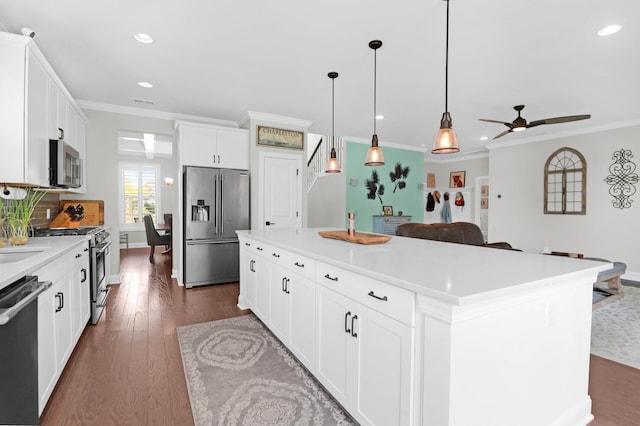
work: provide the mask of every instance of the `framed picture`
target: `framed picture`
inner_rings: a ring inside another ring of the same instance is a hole
[[[481,197],[488,197],[489,192],[489,188],[488,185],[481,185]]]
[[[483,209],[488,209],[488,198],[481,198],[480,201],[480,208]]]
[[[436,187],[435,182],[435,174],[433,173],[427,173],[427,188],[434,188]]]
[[[302,150],[304,147],[304,132],[292,130],[281,129],[263,126],[258,126],[257,131],[257,144],[285,148]]]
[[[465,171],[457,171],[455,172],[451,172],[450,175],[450,188],[458,188],[465,187]]]
[[[391,206],[383,206],[383,215],[386,216],[393,216],[393,207]]]

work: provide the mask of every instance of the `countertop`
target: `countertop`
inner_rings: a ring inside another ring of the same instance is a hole
[[[541,287],[588,274],[595,281],[598,272],[613,267],[610,263],[466,245],[395,236],[388,243],[373,245],[362,245],[320,237],[317,231],[336,230],[331,228],[305,228],[295,229],[242,230],[237,232],[240,238],[246,236],[265,243],[341,267],[347,270],[456,305],[473,303],[504,295],[513,295],[523,290]]]
[[[34,237],[30,238],[27,244],[20,246],[8,246],[0,249],[0,254],[5,253],[21,251],[41,251],[21,261],[4,263],[0,263],[0,290],[23,276],[31,274],[43,266],[53,261],[60,255],[69,251],[74,247],[84,242],[86,244],[90,237],[86,235],[82,236],[46,237]]]

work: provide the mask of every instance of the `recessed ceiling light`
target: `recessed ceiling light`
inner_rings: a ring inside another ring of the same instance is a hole
[[[617,24],[613,24],[604,27],[597,31],[597,35],[600,36],[608,36],[616,33],[620,31],[622,27],[621,25]]]
[[[384,119],[384,115],[379,114],[375,116],[375,119],[378,120]]]
[[[153,86],[154,85],[150,83],[145,81],[141,81],[143,82],[138,82],[137,84],[142,87],[147,88],[152,88]]]
[[[134,35],[135,40],[136,40],[141,43],[146,44],[150,44],[154,42],[154,41],[149,35],[142,33],[138,33]]]
[[[481,142],[482,141],[484,141],[488,140],[488,137],[487,136],[484,136],[480,137]]]

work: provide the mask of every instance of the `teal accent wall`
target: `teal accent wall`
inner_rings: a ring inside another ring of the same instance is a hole
[[[424,156],[421,152],[396,148],[382,147],[385,162],[385,166],[365,166],[364,162],[369,145],[346,141],[346,165],[345,169],[346,189],[346,204],[347,212],[355,212],[355,231],[372,232],[372,216],[382,214],[382,205],[391,205],[395,216],[400,211],[405,215],[411,215],[414,222],[423,222],[423,199],[424,193],[420,186],[424,181],[425,172],[424,165]],[[373,170],[378,171],[379,181],[385,188],[381,204],[380,199],[367,199],[368,190],[365,185],[367,179],[371,179]],[[394,184],[391,180],[390,175],[399,161],[403,168],[408,166],[410,170],[405,181],[407,186],[403,189],[396,189],[394,194]],[[358,179],[357,186],[352,186],[350,182],[353,177]]]

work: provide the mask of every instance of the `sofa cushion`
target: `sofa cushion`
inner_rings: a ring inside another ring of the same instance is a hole
[[[481,230],[477,225],[467,222],[455,222],[450,224],[440,223],[427,224],[421,223],[409,223],[398,226],[396,230],[396,235],[401,236],[446,242],[458,243],[472,245],[489,247],[507,249],[512,249],[511,245],[505,242],[485,244]]]

